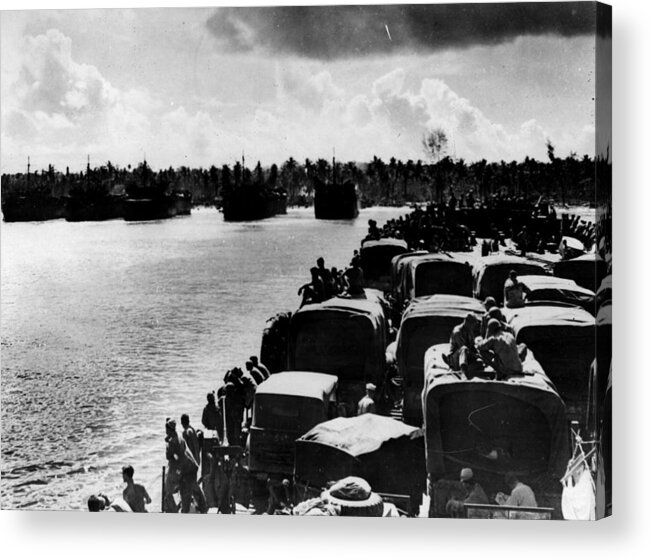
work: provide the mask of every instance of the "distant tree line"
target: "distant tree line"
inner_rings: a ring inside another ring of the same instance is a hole
[[[443,200],[453,192],[458,197],[472,191],[475,198],[482,198],[498,192],[514,196],[548,196],[560,203],[594,203],[595,189],[595,160],[586,155],[579,159],[575,153],[565,158],[556,157],[554,147],[548,142],[548,161],[540,161],[528,157],[520,162],[489,162],[484,159],[472,163],[446,156],[427,162],[392,158],[387,162],[375,156],[371,162],[331,162],[325,159],[298,161],[291,157],[279,166],[275,164],[263,168],[259,162],[252,170],[240,162],[220,167],[190,168],[185,166],[154,171],[144,162],[135,167],[118,167],[108,162],[104,165],[80,172],[60,171],[50,165],[47,170],[2,175],[2,195],[47,196],[119,194],[144,183],[165,190],[190,191],[195,205],[212,205],[230,190],[242,188],[282,189],[287,192],[289,205],[310,205],[316,180],[340,183],[350,180],[357,184],[362,205],[399,205],[430,200]]]

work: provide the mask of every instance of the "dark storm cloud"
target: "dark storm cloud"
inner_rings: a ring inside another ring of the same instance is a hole
[[[470,4],[279,7],[219,8],[207,21],[208,28],[223,48],[236,52],[245,52],[259,49],[272,53],[282,53],[320,59],[333,59],[410,50],[418,52],[430,52],[450,48],[464,48],[476,45],[494,45],[510,41],[521,35],[553,35],[567,37],[595,33],[595,4],[591,2],[553,2],[548,3]]]

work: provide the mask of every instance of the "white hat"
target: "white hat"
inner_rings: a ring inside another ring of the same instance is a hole
[[[474,476],[474,474],[471,468],[463,468],[460,474],[460,478],[461,482],[466,482],[471,480]]]

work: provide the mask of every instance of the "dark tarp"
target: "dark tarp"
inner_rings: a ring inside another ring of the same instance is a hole
[[[546,373],[553,382],[568,408],[568,412],[572,419],[584,421],[587,406],[590,366],[596,354],[596,341],[595,318],[585,310],[572,307],[543,306],[541,305],[509,310],[505,313],[510,317],[509,323],[513,327],[518,343],[525,343],[533,352]]]
[[[446,294],[466,296],[472,296],[472,266],[465,260],[443,254],[430,253],[416,256],[406,261],[401,271],[399,293],[403,300],[436,294]]]
[[[392,289],[391,279],[392,261],[395,256],[407,253],[408,249],[407,243],[402,239],[386,238],[378,240],[369,240],[363,242],[360,250],[361,266],[364,272],[364,278],[367,287],[380,289],[384,291],[388,291]]]
[[[428,365],[422,399],[425,421],[427,471],[433,481],[442,478],[457,478],[461,467],[471,467],[480,478],[489,475],[503,476],[506,472],[513,471],[527,477],[544,474],[560,477],[565,472],[570,450],[569,433],[564,403],[530,351],[523,365],[526,374],[501,381],[475,378],[469,380],[449,370],[440,357],[449,345],[440,345],[428,351]]]
[[[396,281],[395,294],[399,302],[402,302],[417,297],[435,294],[444,294],[472,296],[472,266],[462,258],[441,253],[425,253],[411,255],[407,258],[400,260],[397,265],[399,270]]]
[[[485,310],[483,305],[476,299],[462,296],[436,295],[414,300],[404,312],[397,339],[396,352],[396,361],[399,373],[404,379],[404,396],[403,413],[405,420],[419,426],[422,421],[422,414],[420,398],[424,379],[424,353],[433,345],[448,342],[453,328],[463,322],[466,315],[473,312],[480,319]]]
[[[423,490],[425,486],[425,469],[423,439],[422,431],[391,418],[372,414],[365,414],[360,416],[348,418],[338,418],[319,424],[296,441],[296,452],[295,473],[296,479],[311,486],[325,487],[327,483],[350,475],[359,476],[367,480],[374,491],[410,495]]]
[[[340,381],[350,379],[370,381],[377,383],[384,373],[387,330],[387,321],[384,308],[377,298],[373,297],[367,299],[356,299],[334,298],[319,304],[306,305],[292,316],[290,327],[289,369],[305,370],[332,374],[338,376]]]
[[[305,370],[336,375],[339,380],[339,402],[346,404],[351,414],[356,403],[364,394],[364,385],[369,382],[375,383],[380,394],[386,371],[385,353],[387,344],[388,326],[385,304],[372,290],[366,290],[367,299],[333,298],[322,303],[306,305],[297,311],[291,318],[289,339],[288,368],[294,370]]]
[[[554,266],[554,276],[573,280],[582,287],[593,291],[597,290],[601,282],[607,273],[607,264],[599,255],[592,253],[568,260],[564,260],[557,262]]]
[[[391,284],[392,282],[394,296],[398,296],[397,292],[399,288],[400,280],[402,274],[402,270],[406,264],[415,257],[428,254],[427,251],[420,250],[406,253],[393,257],[391,263]]]

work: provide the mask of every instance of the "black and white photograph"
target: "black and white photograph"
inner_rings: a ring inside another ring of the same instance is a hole
[[[464,3],[1,10],[0,14],[1,80],[1,384],[0,510],[16,510],[269,516],[407,517],[497,520],[598,520],[612,515],[612,7],[597,2]]]

